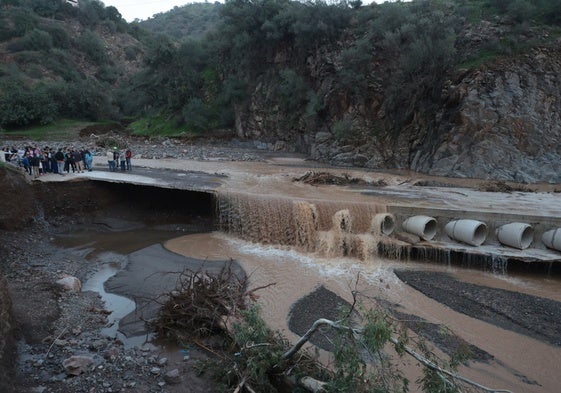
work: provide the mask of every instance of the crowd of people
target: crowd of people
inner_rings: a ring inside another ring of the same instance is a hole
[[[23,169],[26,173],[35,178],[51,173],[62,175],[70,173],[82,173],[86,171],[92,171],[93,167],[93,151],[85,148],[78,149],[73,147],[67,147],[55,149],[47,146],[41,149],[36,146],[27,146],[22,148],[8,147],[3,148],[0,154],[0,161],[9,162]],[[111,152],[111,159],[109,162],[109,171],[116,171],[120,164],[121,171],[132,170],[131,161],[132,154],[130,149],[126,149],[125,152],[121,152],[116,146],[108,152],[108,160]]]

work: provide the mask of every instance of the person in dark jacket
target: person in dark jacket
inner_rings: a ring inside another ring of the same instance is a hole
[[[54,157],[57,163],[58,171],[58,172],[60,175],[64,175],[65,157],[64,153],[62,152],[62,148],[59,148],[57,152],[55,153]]]

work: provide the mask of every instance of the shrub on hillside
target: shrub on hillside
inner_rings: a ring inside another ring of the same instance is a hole
[[[20,83],[11,79],[2,81],[0,89],[4,93],[0,95],[0,127],[14,127],[23,126],[31,124],[48,124],[58,117],[58,112],[57,106],[45,89],[41,87],[30,89],[26,88]]]
[[[71,47],[72,41],[70,36],[65,28],[59,25],[49,24],[50,25],[43,26],[42,30],[46,31],[50,36],[52,41],[52,46],[56,48],[67,49]]]
[[[102,42],[96,34],[90,30],[85,30],[79,39],[80,50],[84,53],[86,57],[94,63],[99,65],[105,63],[107,59],[107,54],[104,46]]]
[[[37,29],[33,29],[22,37],[12,41],[7,47],[9,52],[14,53],[24,51],[48,51],[52,48],[53,44],[51,37],[48,33],[42,30]]]

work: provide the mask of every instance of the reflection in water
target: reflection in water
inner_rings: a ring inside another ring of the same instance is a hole
[[[74,231],[69,234],[58,236],[54,242],[59,246],[72,249],[86,258],[92,266],[97,268],[83,285],[81,290],[97,292],[105,304],[105,309],[111,312],[107,318],[108,322],[102,333],[108,337],[120,339],[127,348],[142,345],[147,339],[146,335],[126,337],[119,329],[120,320],[136,309],[136,302],[126,297],[107,292],[104,285],[106,281],[124,268],[126,264],[128,254],[153,244],[157,244],[174,237],[183,232],[181,228],[175,230],[140,227],[136,229],[123,231],[100,231],[95,229]]]

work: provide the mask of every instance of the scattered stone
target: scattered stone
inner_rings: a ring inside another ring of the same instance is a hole
[[[90,349],[95,350],[99,350],[107,345],[107,341],[104,339],[94,340],[90,345]]]
[[[56,284],[60,286],[63,289],[69,292],[80,292],[82,286],[80,281],[78,278],[68,275],[67,275],[62,278],[56,281]]]
[[[54,338],[51,336],[46,336],[46,337],[42,339],[42,343],[44,344],[48,344],[52,343]]]
[[[150,369],[150,373],[154,375],[160,375],[161,371],[162,370],[158,367],[154,367]]]
[[[94,361],[93,357],[85,355],[75,355],[63,361],[63,366],[65,370],[67,375],[79,375],[87,371],[87,369]]]
[[[59,346],[64,346],[68,345],[68,341],[67,340],[59,339],[55,339],[54,344],[54,345]]]
[[[167,383],[172,385],[181,383],[181,377],[180,372],[177,368],[167,372],[164,376],[164,379]]]
[[[120,353],[119,349],[113,346],[112,346],[104,352],[103,357],[107,360],[111,361],[115,361],[118,357]]]
[[[161,366],[165,366],[169,360],[165,357],[158,359],[158,365]]]

